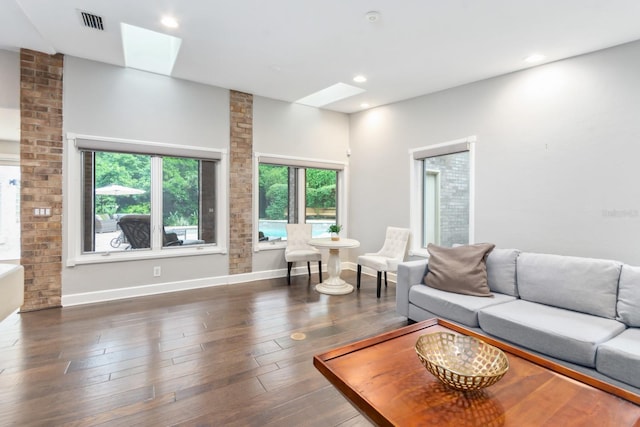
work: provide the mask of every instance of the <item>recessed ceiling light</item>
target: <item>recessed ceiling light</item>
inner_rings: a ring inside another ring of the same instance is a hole
[[[176,19],[170,16],[164,16],[161,21],[161,23],[165,26],[169,28],[177,28],[179,24],[178,23]]]
[[[537,54],[532,54],[524,58],[524,61],[528,63],[534,63],[539,62],[545,59],[546,57],[545,55],[539,54],[535,53]]]
[[[361,103],[360,106],[361,108],[365,108],[365,109],[370,107],[370,104],[366,103]]]
[[[363,75],[356,75],[353,79],[353,81],[359,83],[363,83],[367,81],[367,78]]]

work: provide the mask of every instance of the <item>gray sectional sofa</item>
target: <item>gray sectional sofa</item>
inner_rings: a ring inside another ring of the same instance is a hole
[[[397,280],[397,312],[413,322],[437,317],[460,324],[483,334],[501,339],[576,370],[634,392],[640,395],[640,267],[632,267],[615,261],[523,252],[513,249],[496,249],[486,257],[487,280],[492,296],[482,297],[453,293],[431,288],[423,284],[423,278],[428,272],[428,260],[406,262],[399,265]]]

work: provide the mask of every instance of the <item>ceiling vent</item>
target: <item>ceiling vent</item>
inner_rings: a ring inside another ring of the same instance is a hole
[[[79,11],[82,22],[84,26],[97,30],[104,31],[103,18],[97,15],[82,11]]]

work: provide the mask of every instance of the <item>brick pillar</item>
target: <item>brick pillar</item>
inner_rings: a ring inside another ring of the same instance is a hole
[[[253,128],[253,95],[230,90],[230,189],[229,260],[229,274],[248,273],[252,271],[252,193],[253,180],[252,176]]]
[[[21,126],[20,162],[21,170],[21,262],[25,270],[25,300],[21,310],[28,311],[61,306],[62,230],[62,166],[63,156],[62,125],[63,93],[62,89],[63,63],[63,55],[59,54],[53,56],[30,50],[22,49],[20,54],[21,66],[21,88],[20,92]],[[50,216],[36,216],[33,211],[37,209],[50,209]]]

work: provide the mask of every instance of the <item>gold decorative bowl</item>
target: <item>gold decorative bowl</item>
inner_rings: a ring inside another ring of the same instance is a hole
[[[508,360],[504,353],[499,349],[473,337],[443,332],[437,332],[420,336],[415,346],[418,357],[427,370],[446,385],[457,390],[472,391],[487,387],[494,384],[504,376],[509,368]]]

